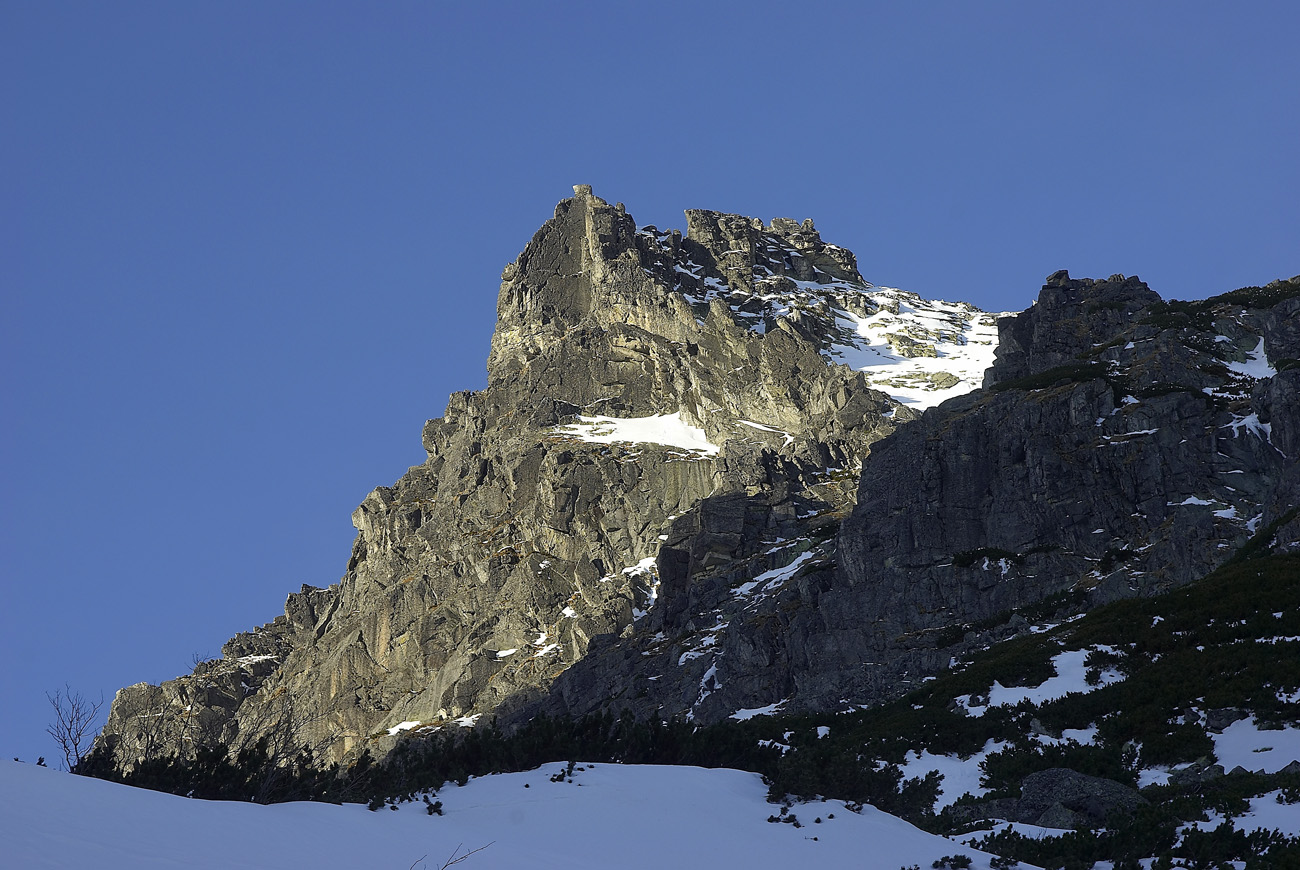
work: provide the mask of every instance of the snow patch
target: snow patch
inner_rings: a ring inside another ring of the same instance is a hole
[[[1264,351],[1264,340],[1261,336],[1255,349],[1249,352],[1247,362],[1228,362],[1227,367],[1234,373],[1248,377],[1259,379],[1271,378],[1277,374],[1277,370],[1269,363]]]
[[[1088,648],[1060,653],[1051,660],[1057,674],[1036,687],[1005,687],[995,681],[988,694],[988,703],[981,705],[972,705],[972,695],[959,696],[956,700],[969,716],[983,716],[990,707],[1013,706],[1027,700],[1037,705],[1062,698],[1071,693],[1088,693],[1123,680],[1124,676],[1113,668],[1101,671],[1096,685],[1089,685],[1086,678],[1087,671],[1086,660],[1088,653],[1093,649],[1113,653],[1117,650],[1105,644]]]
[[[585,442],[610,444],[617,443],[653,443],[711,456],[719,453],[720,447],[708,441],[705,431],[681,420],[680,411],[672,414],[635,418],[619,418],[603,416],[579,416],[579,422],[557,427],[553,431],[559,434],[574,437]]]
[[[827,354],[831,359],[866,373],[868,382],[901,403],[922,410],[981,387],[985,370],[992,365],[998,340],[997,318],[1006,314],[989,314],[967,304],[921,299],[918,295],[883,287],[869,295],[878,311],[866,317],[839,308],[834,313],[845,337],[832,345]],[[925,355],[907,356],[900,352],[907,341],[915,342]],[[950,375],[954,383],[942,375]]]
[[[387,733],[391,736],[401,732],[417,728],[421,726],[422,722],[409,720],[401,722],[397,725],[387,729]]]
[[[1215,754],[1220,764],[1229,771],[1238,766],[1253,772],[1275,773],[1294,761],[1300,761],[1300,727],[1290,725],[1278,730],[1261,730],[1253,717],[1235,722],[1218,734],[1211,734],[1215,747]]]
[[[789,565],[764,572],[756,576],[751,580],[736,587],[733,591],[733,597],[745,597],[756,592],[761,592],[785,582],[793,577],[802,565],[814,558],[814,552],[807,551],[798,555]]]
[[[737,721],[746,721],[756,716],[767,715],[774,715],[779,712],[784,705],[790,700],[787,698],[772,704],[757,708],[751,708],[738,710],[732,714],[729,718]]]
[[[936,812],[951,805],[959,798],[968,793],[978,797],[988,794],[980,785],[983,761],[991,754],[999,752],[1008,747],[1009,743],[990,739],[980,751],[966,758],[950,755],[935,755],[926,750],[909,750],[901,767],[905,778],[923,778],[933,771],[937,771],[943,779],[935,805]]]

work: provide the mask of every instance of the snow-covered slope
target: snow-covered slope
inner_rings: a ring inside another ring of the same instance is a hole
[[[871,384],[903,404],[922,410],[980,387],[986,369],[992,365],[998,340],[997,318],[1007,314],[989,314],[969,304],[923,299],[916,294],[880,287],[867,295],[877,310],[866,317],[846,310],[837,312],[840,325],[851,334],[830,349],[830,356],[865,374]]]
[[[976,869],[989,868],[989,856],[927,832],[868,806],[855,813],[836,800],[794,806],[800,825],[765,821],[778,809],[767,802],[759,775],[732,770],[658,766],[576,765],[571,780],[551,781],[565,766],[557,763],[529,772],[485,777],[439,791],[444,815],[429,815],[423,802],[406,803],[397,810],[368,811],[364,806],[299,803],[272,805],[191,800],[7,761],[0,764],[0,864],[12,868],[132,868],[212,868],[216,870],[235,868],[438,868],[452,856],[482,848],[457,866],[472,868],[703,868],[876,867],[888,870],[915,863],[926,867],[945,855],[969,854]]]
[[[766,333],[784,318],[802,324],[824,339],[823,354],[830,362],[845,364],[867,375],[868,382],[901,403],[920,411],[980,387],[985,370],[992,364],[998,340],[997,318],[1011,313],[988,313],[968,303],[925,299],[915,293],[874,285],[855,277],[831,274],[805,260],[801,265],[812,280],[799,280],[789,274],[800,254],[790,249],[789,239],[768,233],[761,247],[766,255],[756,253],[749,280],[724,280],[706,276],[706,266],[684,258],[686,265],[674,265],[676,286],[702,319],[713,301],[724,302],[736,320],[754,332]],[[649,246],[664,247],[666,235],[651,227],[639,231]],[[791,270],[777,262],[779,271],[773,271],[773,261],[790,263]],[[830,244],[827,251],[843,251]]]

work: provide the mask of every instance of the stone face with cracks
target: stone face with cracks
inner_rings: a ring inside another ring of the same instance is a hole
[[[843,512],[855,497],[851,479],[827,480],[826,468],[856,468],[874,441],[893,430],[897,403],[867,386],[861,375],[825,360],[816,337],[786,323],[759,330],[741,300],[759,278],[789,273],[814,282],[851,280],[865,291],[850,252],[823,244],[810,222],[764,225],[736,216],[690,212],[701,241],[637,226],[630,216],[579,185],[503,273],[485,391],[452,395],[443,417],[427,422],[422,437],[429,458],[391,486],[376,488],[352,514],[358,534],[344,577],[334,586],[291,594],[283,617],[229,641],[219,670],[200,670],[157,687],[129,687],[118,696],[104,736],[130,765],[160,748],[186,753],[198,743],[183,736],[197,703],[205,723],[202,740],[236,747],[276,730],[334,760],[368,748],[382,754],[397,739],[473,716],[518,708],[546,694],[556,677],[582,658],[597,637],[607,644],[635,630],[633,614],[650,608],[659,570],[639,566],[670,563],[660,545],[694,530],[693,563],[663,575],[674,602],[694,601],[696,573],[758,548],[744,536],[792,518],[804,503]],[[697,431],[719,449],[710,452],[654,441],[602,443],[583,439],[594,418],[671,419],[678,432]],[[710,499],[737,500],[749,521],[724,533],[704,530],[732,509],[714,511]],[[726,234],[703,229],[728,227],[752,240],[746,255],[726,254]]]
[[[341,582],[289,595],[284,615],[227,643],[222,659],[157,687],[142,684],[119,691],[103,738],[125,763],[218,742],[234,748],[265,735],[311,748],[326,760],[386,749],[423,731],[497,718],[507,727],[541,713],[572,716],[604,710],[707,722],[757,708],[836,710],[894,697],[964,652],[1027,629],[1016,610],[1052,597],[1060,617],[1118,597],[1158,592],[1200,577],[1277,519],[1274,548],[1296,548],[1300,518],[1282,522],[1300,498],[1300,367],[1268,366],[1297,356],[1294,281],[1228,302],[1169,307],[1136,279],[1049,279],[1035,307],[1001,322],[998,356],[981,389],[917,415],[827,356],[847,310],[865,318],[880,309],[849,251],[823,242],[811,223],[688,211],[688,234],[643,227],[580,184],[502,275],[486,390],[452,395],[444,415],[423,427],[426,462],[368,496],[352,515],[358,538]],[[623,423],[636,438],[608,435]]]

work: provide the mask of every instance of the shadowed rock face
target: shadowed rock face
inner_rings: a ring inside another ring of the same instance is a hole
[[[289,595],[284,615],[225,644],[222,658],[157,687],[140,684],[119,691],[103,737],[125,764],[218,742],[235,749],[264,737],[286,754],[305,744],[327,760],[387,748],[420,730],[498,716],[507,726],[541,712],[573,716],[604,709],[709,722],[752,709],[830,709],[889,698],[971,646],[1012,635],[1026,624],[1009,611],[1059,592],[1074,593],[1063,610],[1179,584],[1200,575],[1296,501],[1300,368],[1270,375],[1266,361],[1300,358],[1295,299],[1276,293],[1187,313],[1169,309],[1135,279],[1077,282],[1058,272],[1030,311],[1000,323],[1003,348],[985,388],[920,414],[870,386],[865,375],[837,363],[849,348],[881,358],[941,360],[979,311],[949,304],[944,320],[906,321],[919,298],[864,283],[852,252],[823,242],[811,223],[688,211],[688,235],[645,227],[579,185],[503,274],[485,391],[452,395],[444,415],[423,427],[426,462],[368,495],[352,516],[359,535],[341,582]],[[851,326],[884,312],[890,317],[888,346],[867,347]],[[941,368],[911,382],[953,388]],[[1283,543],[1297,540],[1294,522],[1277,530]]]
[[[1277,372],[1267,362],[1295,359],[1294,312],[1300,311],[1300,288],[1292,282],[1240,298],[1165,304],[1133,278],[1075,282],[1060,272],[1050,278],[1034,308],[1002,322],[997,362],[986,374],[988,389],[947,402],[875,446],[863,469],[858,502],[841,533],[835,607],[826,612],[869,614],[876,660],[914,663],[923,672],[948,662],[944,641],[968,623],[1007,621],[1012,611],[1057,593],[1073,601],[1073,611],[1122,597],[1159,593],[1205,575],[1300,500],[1295,433],[1300,421],[1300,368]],[[1294,522],[1280,530],[1279,544],[1294,547],[1299,536]],[[903,680],[918,674],[901,665],[875,667]],[[860,681],[869,694],[874,680],[865,674]]]

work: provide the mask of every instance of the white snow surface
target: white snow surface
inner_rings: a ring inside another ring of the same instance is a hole
[[[1278,801],[1280,790],[1249,799],[1250,811],[1234,820],[1234,824],[1237,829],[1246,831],[1259,830],[1276,830],[1288,837],[1300,837],[1300,806],[1284,804]]]
[[[414,720],[406,720],[386,730],[389,735],[395,735],[403,731],[409,730],[420,727],[422,722]]]
[[[1259,830],[1280,832],[1285,836],[1293,837],[1300,836],[1300,809],[1297,805],[1278,803],[1279,789],[1259,796],[1248,799],[1249,811],[1233,818],[1232,823],[1234,828],[1247,833]],[[1196,822],[1180,826],[1183,831],[1195,828],[1205,831],[1214,831],[1226,821],[1225,815],[1213,810],[1209,810],[1205,813],[1209,820],[1205,822]]]
[[[1144,768],[1138,772],[1138,788],[1142,789],[1152,785],[1167,785],[1170,779],[1171,768],[1159,767]]]
[[[794,436],[784,430],[747,420],[739,420],[739,424],[755,429],[775,434],[781,434],[784,438],[784,446],[789,446],[794,440]]]
[[[865,374],[871,384],[901,403],[921,411],[981,387],[985,370],[992,365],[998,340],[997,318],[1007,315],[986,313],[967,304],[923,299],[915,294],[886,287],[868,294],[880,309],[866,318],[842,309],[836,315],[841,325],[855,339],[833,345],[829,352],[831,358]],[[907,336],[933,347],[938,356],[907,357],[897,352],[889,339],[890,334]],[[956,385],[938,390],[924,379],[928,373],[948,373],[959,379]],[[897,315],[885,308],[895,304],[898,309]]]
[[[590,443],[653,443],[711,456],[717,454],[721,448],[708,441],[705,431],[682,421],[679,411],[672,414],[633,418],[619,418],[603,416],[580,416],[578,423],[556,427],[555,431],[559,434],[571,436]]]
[[[1264,350],[1264,340],[1261,336],[1255,349],[1247,354],[1248,358],[1247,362],[1227,362],[1227,367],[1235,373],[1258,379],[1271,378],[1277,374],[1276,369],[1269,363]]]
[[[905,779],[923,778],[932,771],[937,771],[943,779],[935,806],[936,812],[950,806],[965,794],[969,793],[977,797],[987,794],[987,789],[980,787],[981,765],[989,754],[1001,751],[1011,744],[1001,741],[989,740],[981,751],[965,759],[951,755],[935,755],[926,750],[909,750],[903,763],[899,765],[903,771]]]
[[[789,565],[760,573],[751,580],[736,587],[733,591],[733,596],[738,597],[748,596],[756,591],[761,592],[772,586],[781,584],[793,577],[804,563],[814,558],[816,554],[810,551],[806,551],[797,556]]]
[[[1065,829],[1053,828],[1029,824],[1003,821],[997,821],[991,827],[973,831],[960,835],[956,838],[963,842],[968,843],[980,839],[989,834],[997,834],[1008,830],[1028,838],[1038,840],[1048,837],[1056,837],[1074,833],[1073,829]]]
[[[1300,727],[1288,726],[1279,730],[1264,730],[1259,728],[1252,717],[1234,722],[1218,734],[1211,734],[1215,747],[1215,756],[1226,771],[1231,771],[1236,765],[1253,772],[1275,773],[1294,761],[1300,761]],[[1299,816],[1300,810],[1293,809]]]
[[[763,707],[737,710],[729,718],[739,721],[745,721],[756,716],[765,715],[773,715],[780,711],[783,706],[790,700],[787,698]]]
[[[308,867],[318,870],[371,868],[437,868],[454,853],[487,847],[458,866],[484,868],[660,870],[664,867],[687,868],[894,867],[915,864],[927,867],[944,855],[970,854],[975,870],[989,869],[990,856],[926,832],[869,806],[857,815],[837,800],[795,805],[802,827],[765,821],[776,812],[758,773],[670,766],[578,765],[571,782],[549,782],[559,763],[528,772],[481,777],[460,788],[450,784],[438,791],[445,815],[428,815],[422,802],[404,803],[398,811],[369,811],[363,806],[300,802],[274,805],[194,800],[76,776],[28,764],[0,761],[0,835],[4,866],[19,868],[126,870],[169,868],[208,870]]]
[[[1071,692],[1087,693],[1122,680],[1123,675],[1112,669],[1101,670],[1099,683],[1090,686],[1086,680],[1086,658],[1091,649],[1098,649],[1114,653],[1114,648],[1102,645],[1090,648],[1063,652],[1053,657],[1052,663],[1057,674],[1036,687],[1005,687],[995,681],[989,692],[989,703],[982,706],[971,706],[971,695],[960,696],[955,700],[972,716],[981,716],[992,706],[1014,706],[1024,700],[1028,700],[1037,705],[1064,697]]]

